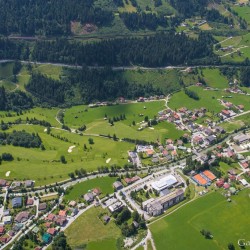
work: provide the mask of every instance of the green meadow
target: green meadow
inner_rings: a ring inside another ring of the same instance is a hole
[[[108,224],[104,225],[102,218],[98,219],[98,215],[109,211],[104,210],[100,207],[93,207],[87,211],[75,220],[70,227],[65,230],[65,234],[66,234],[69,245],[74,249],[81,249],[81,246],[86,245],[88,250],[102,249],[107,250],[116,249],[116,242],[120,235],[120,230],[112,219]]]
[[[109,194],[113,193],[113,184],[116,180],[118,178],[114,177],[98,177],[100,178],[91,179],[77,184],[73,186],[73,188],[68,191],[64,197],[64,199],[70,201],[79,199],[79,198],[90,190],[94,189],[95,188],[99,188],[101,191],[101,197],[107,195],[105,194]]]
[[[232,202],[228,202],[225,197],[218,192],[211,193],[186,205],[172,214],[150,225],[150,227],[156,246],[157,250],[165,250],[167,246],[171,246],[171,250],[179,250],[184,249],[189,250],[206,250],[227,249],[228,243],[232,242],[236,249],[240,249],[237,244],[238,239],[248,239],[250,233],[249,222],[250,224],[250,219],[248,215],[250,206],[250,189],[245,189],[237,195],[231,197]],[[199,232],[203,229],[210,231],[213,236],[213,239],[205,239],[203,235]]]

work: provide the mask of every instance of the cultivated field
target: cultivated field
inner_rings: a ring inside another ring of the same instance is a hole
[[[202,249],[206,250],[227,249],[228,243],[232,242],[238,250],[237,243],[238,239],[243,238],[241,239],[247,238],[250,232],[249,226],[250,220],[248,213],[250,206],[250,201],[249,197],[250,193],[249,189],[240,192],[238,195],[231,197],[232,201],[229,203],[219,192],[211,193],[206,196],[196,200],[180,209],[171,215],[160,220],[150,226],[157,249],[162,250],[166,249],[166,246],[171,245],[171,249],[176,250],[186,249],[195,250]],[[199,231],[203,229],[208,230],[213,234],[213,239],[205,239]]]

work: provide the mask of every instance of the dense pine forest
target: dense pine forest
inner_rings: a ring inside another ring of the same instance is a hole
[[[167,33],[161,33],[151,37],[119,39],[105,40],[100,42],[84,44],[74,42],[72,43],[66,40],[44,41],[38,41],[35,46],[32,55],[32,60],[44,62],[58,62],[63,63],[93,66],[103,66],[107,65],[112,66],[128,66],[132,64],[152,67],[185,64],[191,64],[195,62],[204,63],[218,63],[218,58],[214,56],[212,49],[212,44],[215,40],[209,34],[201,33],[197,39],[188,38],[185,34],[176,34],[172,32]]]
[[[45,36],[67,35],[71,34],[71,21],[78,21],[84,23],[91,23],[102,26],[103,25],[108,25],[113,19],[113,13],[94,6],[94,0],[52,0],[54,1],[46,0],[37,0],[33,1],[27,0],[0,0],[0,33],[7,35],[13,33],[17,33],[23,35],[47,35]]]
[[[31,97],[30,97],[25,93],[21,91],[9,92],[6,91],[4,87],[0,87],[0,110],[11,110],[18,111],[31,108],[32,106],[33,108],[33,101]]]

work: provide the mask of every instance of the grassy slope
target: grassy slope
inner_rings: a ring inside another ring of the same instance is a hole
[[[212,193],[187,205],[170,216],[168,216],[151,225],[150,227],[158,250],[165,249],[166,246],[171,246],[171,250],[190,249],[194,250],[199,249],[207,250],[214,249],[226,249],[229,242],[233,242],[236,247],[238,239],[248,237],[250,232],[248,226],[250,222],[248,214],[250,206],[249,193],[250,193],[249,189],[240,192],[237,196],[232,197],[232,202],[228,203],[222,195],[218,193]],[[213,236],[213,240],[206,240],[199,231],[203,229],[210,230]]]
[[[220,70],[218,69],[211,69],[207,68],[202,70],[204,77],[205,81],[207,82],[208,86],[215,88],[223,89],[228,87],[228,81],[224,75],[222,74],[220,74]]]
[[[106,211],[99,207],[97,208],[92,208],[90,209],[74,221],[74,222],[65,232],[67,236],[68,243],[73,247],[79,246],[83,244],[87,244],[89,249],[115,249],[116,240],[120,235],[120,231],[113,221],[110,221],[106,226],[98,217],[99,214]]]
[[[72,189],[70,190],[68,194],[66,194],[64,198],[67,200],[75,200],[79,198],[80,198],[80,196],[95,188],[99,188],[101,190],[102,194],[102,196],[113,193],[113,188],[112,184],[116,181],[116,178],[114,177],[100,177],[102,178],[97,178],[93,179],[74,185]]]

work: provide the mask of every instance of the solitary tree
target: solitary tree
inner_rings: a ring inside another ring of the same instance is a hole
[[[64,155],[63,154],[60,158],[60,161],[64,164],[68,163],[67,162]]]

